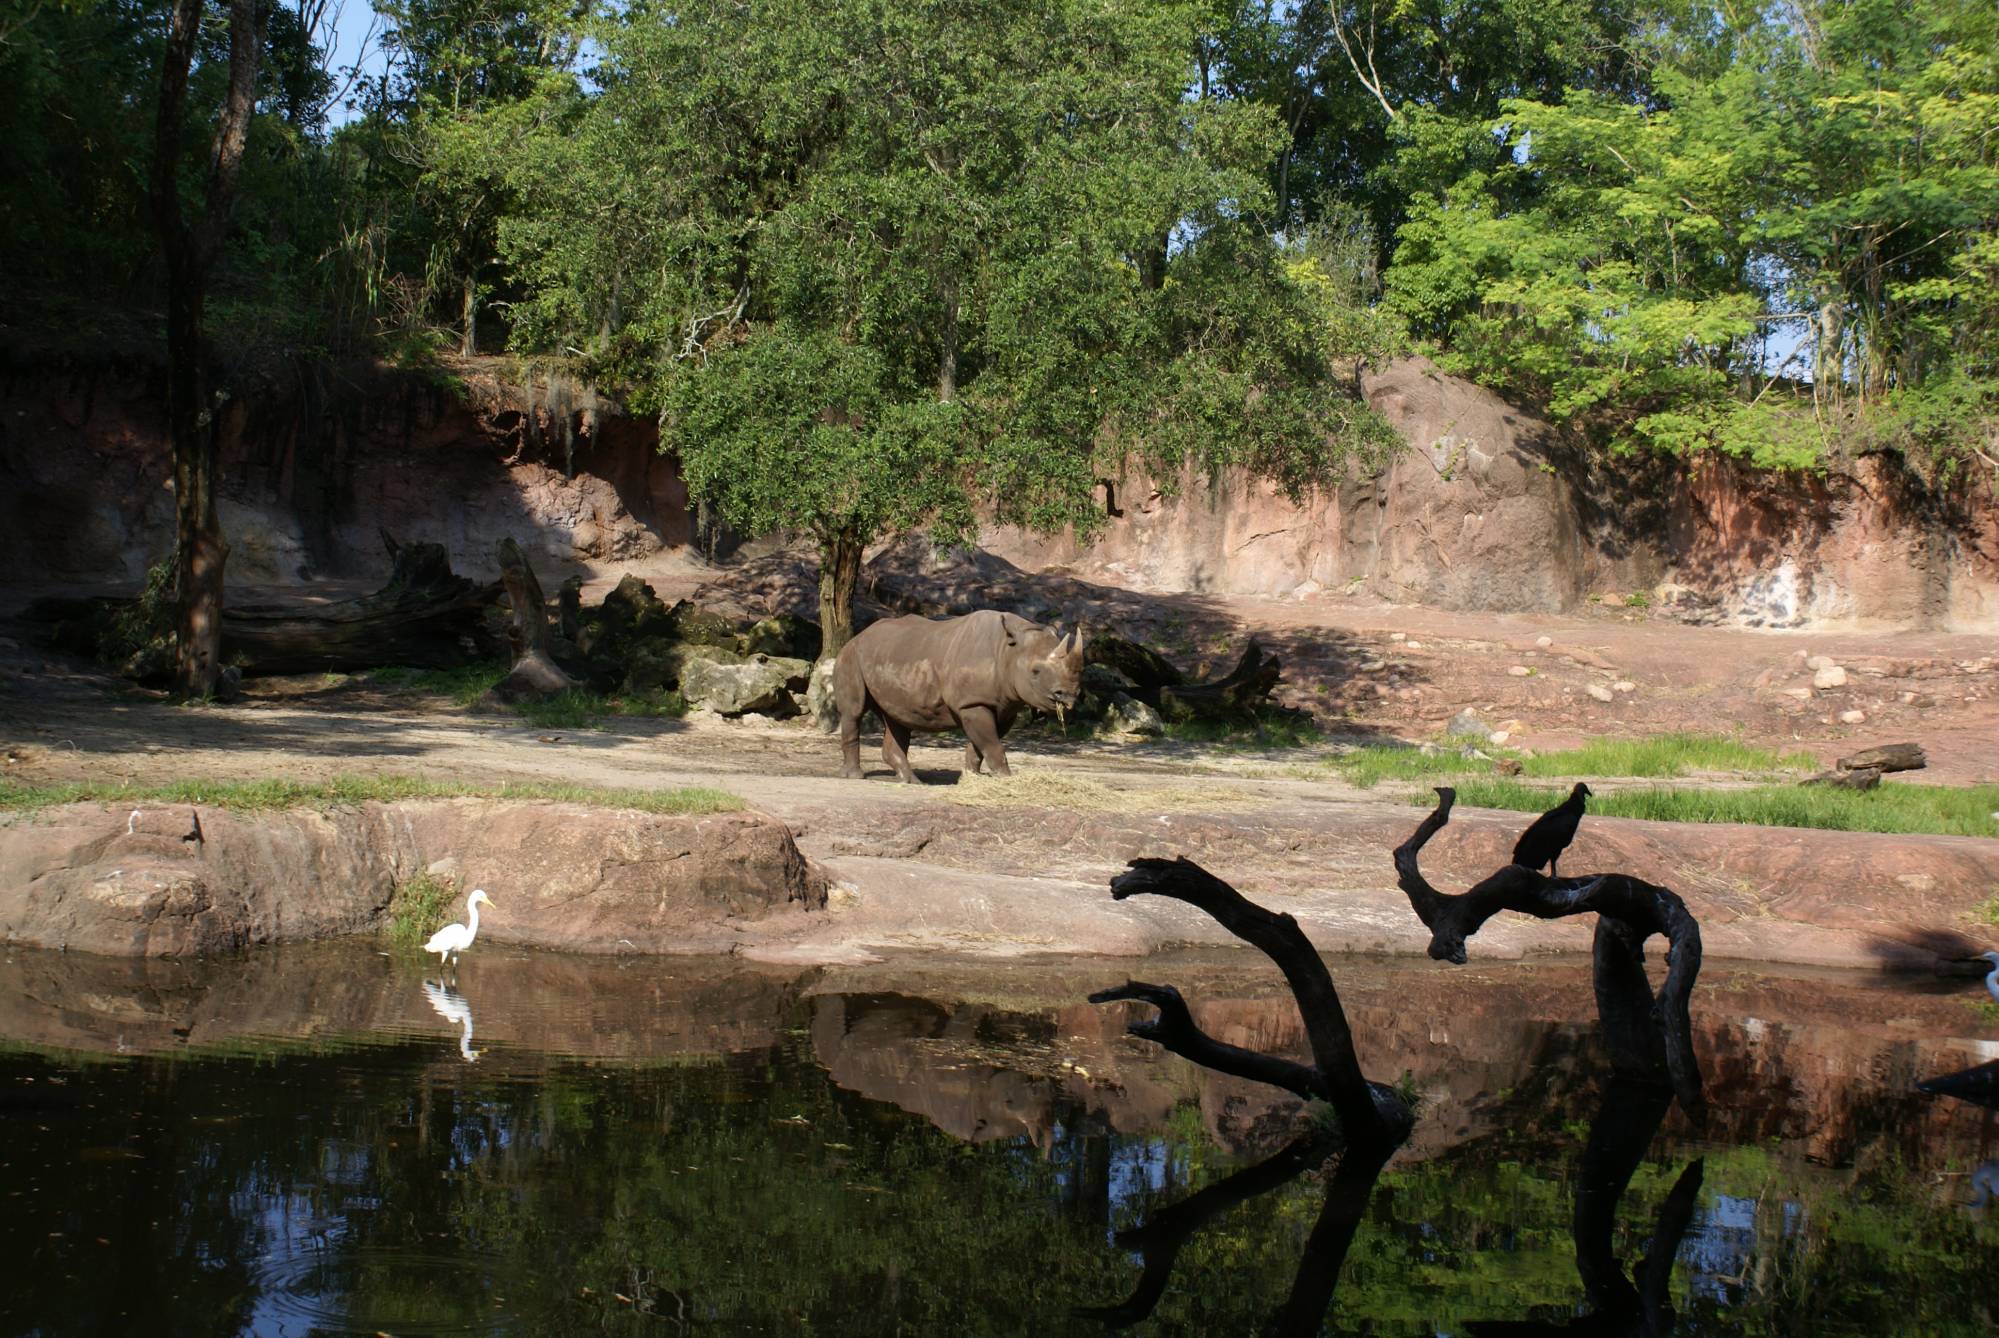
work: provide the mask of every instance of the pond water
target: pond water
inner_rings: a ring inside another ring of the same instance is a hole
[[[623,1333],[1094,1334],[1117,1306],[1140,1333],[1356,1332],[1421,1335],[1554,1331],[1722,1333],[1988,1333],[1999,1310],[1999,1232],[1971,1202],[1997,1167],[1990,1111],[1913,1092],[1912,1081],[1999,1054],[1971,992],[1852,977],[1707,972],[1695,1020],[1715,1115],[1704,1135],[1610,1083],[1581,967],[1335,963],[1369,1070],[1421,1095],[1418,1133],[1375,1179],[1281,1148],[1312,1121],[1281,1094],[1202,1072],[1120,1032],[1130,1012],[1080,1002],[1132,964],[960,965],[929,962],[797,973],[708,961],[597,961],[502,951],[469,955],[452,983],[352,944],[202,964],[125,963],[13,951],[0,964],[0,1331],[12,1334]],[[1146,976],[1181,985],[1205,1027],[1239,1044],[1299,1053],[1298,1021],[1272,972],[1245,958],[1147,961]],[[1605,1325],[1601,1302],[1644,1292],[1652,1306]]]

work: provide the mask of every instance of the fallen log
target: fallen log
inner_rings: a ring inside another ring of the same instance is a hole
[[[1267,708],[1281,674],[1281,660],[1267,656],[1252,639],[1236,666],[1223,678],[1203,683],[1183,683],[1160,688],[1157,707],[1163,719],[1172,722],[1195,720],[1244,720]]]
[[[1863,767],[1855,769],[1842,769],[1823,772],[1801,781],[1801,785],[1821,785],[1864,792],[1878,787],[1882,779],[1882,770],[1874,767]]]
[[[1837,760],[1836,765],[1840,771],[1874,770],[1879,774],[1924,769],[1927,763],[1925,751],[1918,743],[1905,742],[1869,748]]]
[[[498,586],[479,584],[452,571],[446,548],[431,542],[401,543],[385,530],[380,534],[393,563],[389,580],[376,594],[319,605],[239,605],[225,608],[222,619],[223,656],[247,677],[273,674],[358,671],[393,664],[435,669],[459,667],[492,652],[482,633],[483,614],[497,596]]]

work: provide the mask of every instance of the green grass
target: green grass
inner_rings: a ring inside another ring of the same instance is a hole
[[[448,696],[458,705],[469,706],[477,702],[506,676],[508,667],[498,663],[481,663],[449,669],[417,669],[406,667],[391,667],[375,670],[371,676],[378,683]]]
[[[512,708],[526,723],[537,728],[588,729],[601,728],[605,719],[613,717],[678,718],[688,713],[688,703],[676,692],[658,692],[640,696],[604,695],[574,688],[542,701],[521,703]],[[371,677],[377,683],[445,696],[463,708],[480,702],[508,673],[507,665],[486,663],[445,670],[419,670],[400,666],[376,670]]]
[[[414,948],[426,942],[446,921],[446,917],[457,896],[456,884],[451,880],[434,878],[426,871],[397,883],[389,904],[386,935],[391,945],[402,948]]]
[[[1954,788],[1887,783],[1867,793],[1821,787],[1763,786],[1727,790],[1652,787],[1601,792],[1590,798],[1589,811],[1594,815],[1690,823],[1724,823],[1885,833],[1934,834],[1999,837],[1999,824],[1990,815],[1999,808],[1999,783]],[[1469,806],[1528,812],[1542,812],[1558,803],[1566,793],[1558,788],[1528,786],[1512,779],[1474,778],[1457,785],[1459,802]],[[1435,801],[1425,794],[1411,801],[1426,807]]]
[[[29,811],[76,802],[186,804],[249,811],[265,811],[416,799],[470,797],[515,800],[547,800],[632,809],[659,814],[700,814],[740,810],[744,805],[739,797],[707,786],[649,790],[593,787],[559,782],[516,782],[494,785],[434,781],[406,776],[343,776],[315,782],[280,780],[234,781],[182,781],[154,785],[90,782],[25,785],[0,779],[0,812]]]
[[[1761,774],[1811,771],[1818,765],[1811,756],[1801,753],[1783,754],[1749,745],[1733,737],[1692,733],[1672,733],[1636,740],[1604,739],[1577,748],[1524,757],[1504,749],[1484,748],[1491,755],[1518,759],[1524,778],[1674,778],[1697,772],[1743,772]],[[1454,746],[1430,754],[1413,747],[1369,746],[1330,759],[1328,764],[1359,788],[1371,788],[1383,780],[1420,781],[1489,775],[1491,763],[1466,757]]]
[[[1260,748],[1294,748],[1314,745],[1323,741],[1324,732],[1314,719],[1306,713],[1278,709],[1262,711],[1245,721],[1195,720],[1165,723],[1165,738],[1180,742]]]

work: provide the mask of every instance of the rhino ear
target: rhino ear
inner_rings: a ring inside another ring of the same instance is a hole
[[[1018,641],[1013,629],[1009,614],[1000,613],[1000,622],[1004,643],[1010,647],[1018,645]]]

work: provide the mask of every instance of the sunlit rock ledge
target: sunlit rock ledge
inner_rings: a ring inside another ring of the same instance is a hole
[[[194,808],[149,802],[136,809],[76,803],[0,822],[0,941],[120,956],[170,957],[379,932],[397,886],[423,873],[452,882],[461,895],[482,887],[495,902],[479,923],[480,940],[588,952],[680,953],[729,951],[745,923],[813,911],[825,906],[826,888],[779,821],[756,813],[665,815],[550,801],[448,799],[253,812],[200,808],[197,840]]]

